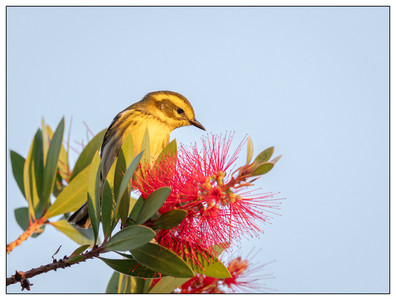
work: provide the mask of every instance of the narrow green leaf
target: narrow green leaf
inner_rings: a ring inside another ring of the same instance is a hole
[[[43,161],[42,138],[41,130],[38,129],[33,140],[26,160],[25,161],[23,177],[24,183],[25,195],[29,205],[29,213],[34,219],[36,216],[41,216],[42,211],[44,208],[43,201],[41,201],[42,197],[42,189],[44,166]]]
[[[64,188],[65,186],[63,184],[62,178],[59,172],[58,174],[58,171],[55,177],[55,181],[54,186],[52,193],[55,197],[58,197],[60,193]]]
[[[153,281],[153,279],[144,280],[143,278],[138,278],[141,280],[143,280],[144,285],[143,292],[141,293],[147,294],[149,290],[152,285]]]
[[[126,163],[124,154],[121,150],[116,160],[115,168],[114,173],[114,183],[113,187],[114,191],[114,195],[118,195],[122,180],[125,174],[127,166]]]
[[[61,219],[61,220],[54,222],[49,223],[53,226],[58,230],[70,238],[77,243],[81,245],[85,245],[89,244],[91,246],[95,245],[94,244],[94,240],[89,238],[80,231],[70,224],[65,219]],[[86,231],[88,230],[83,230]]]
[[[149,278],[148,280],[141,278],[129,276],[125,276],[126,284],[125,288],[124,293],[131,294],[140,294],[144,293],[146,282],[150,282]]]
[[[190,279],[191,278],[177,278],[170,276],[165,276],[160,279],[149,291],[149,293],[159,294],[160,293],[164,293],[168,294],[173,292],[174,290],[178,288]]]
[[[139,225],[133,225],[125,228],[118,232],[112,237],[109,240],[106,244],[106,251],[125,251],[137,248],[142,246],[150,241],[155,237],[156,233],[151,229],[145,226]]]
[[[106,180],[104,183],[103,187],[102,196],[102,223],[103,231],[105,238],[109,237],[110,236],[112,231],[113,215],[112,215],[114,207],[114,196],[112,190],[108,181]]]
[[[261,164],[268,161],[271,157],[274,151],[274,147],[269,147],[260,153],[256,158],[254,162],[257,165]]]
[[[143,151],[143,155],[141,159],[142,164],[150,163],[151,161],[150,144],[150,140],[148,128],[146,128],[141,148],[141,151]]]
[[[124,140],[119,154],[117,160],[114,182],[114,191],[115,195],[118,195],[121,184],[123,178],[126,173],[126,167],[132,163],[133,159],[134,148],[132,135],[128,134]],[[127,218],[129,211],[130,195],[127,188],[123,193],[119,202],[118,212],[121,219],[122,225],[125,226],[127,221]]]
[[[13,174],[13,175],[18,186],[24,197],[26,198],[25,193],[23,176],[24,172],[25,158],[24,158],[20,155],[14,151],[10,150],[10,157]]]
[[[21,207],[14,210],[14,212],[15,218],[18,224],[21,228],[24,232],[25,231],[29,228],[29,211],[28,207]],[[45,225],[43,225],[31,236],[34,238],[38,236],[44,231],[45,227]]]
[[[45,124],[44,117],[42,117],[41,120],[41,126],[43,141],[43,157],[45,162],[46,160],[47,154],[51,139],[53,134],[52,131],[49,126]]]
[[[69,175],[68,156],[68,151],[66,151],[63,145],[63,143],[61,146],[58,163],[57,164],[58,169],[60,174],[63,179],[68,180],[70,173]],[[42,127],[43,143],[43,147],[44,161],[46,161],[47,157],[48,150],[53,134],[52,130],[49,125],[46,125],[43,118],[42,119]],[[70,135],[70,130],[69,133]]]
[[[126,172],[126,168],[127,164],[125,152],[127,151],[126,149],[132,141],[130,134],[128,139],[126,139],[124,143],[117,159],[115,172],[114,175],[114,191],[115,195],[118,195],[120,191],[122,181]],[[126,225],[127,218],[129,210],[129,200],[130,196],[128,190],[129,189],[125,189],[117,203],[117,211],[120,218],[121,218],[122,226]],[[133,144],[129,146],[133,148]]]
[[[226,266],[216,257],[208,253],[205,253],[206,258],[204,258],[201,254],[197,253],[195,258],[199,261],[200,265],[196,263],[189,263],[190,267],[196,272],[210,277],[223,279],[224,278],[230,278],[232,277]]]
[[[77,256],[69,257],[67,260],[68,263],[74,263],[80,261],[84,259],[84,256],[76,255]]]
[[[136,222],[137,219],[142,207],[143,207],[144,201],[144,199],[140,196],[135,203],[129,215],[129,218]]]
[[[14,210],[14,212],[15,218],[18,224],[24,232],[29,226],[29,211],[28,207],[21,207]]]
[[[247,160],[246,164],[249,164],[252,158],[253,154],[253,144],[251,139],[249,135],[248,137],[247,146]]]
[[[145,278],[157,278],[161,276],[158,273],[153,271],[142,265],[140,263],[133,259],[111,259],[100,257],[98,257],[110,267],[116,271],[127,275]]]
[[[158,157],[157,160],[162,160],[160,159],[165,158],[170,155],[176,155],[177,153],[177,145],[176,138],[166,145],[166,146],[162,151]]]
[[[69,157],[70,139],[72,123],[72,115],[70,118],[70,123],[67,138],[66,145],[67,147],[65,151],[62,150],[65,150],[64,149],[63,145],[62,145],[60,157],[61,158],[59,162],[58,163],[58,168],[60,169],[62,177],[65,179],[67,178],[69,180],[71,173],[69,165]],[[65,174],[66,176],[66,178],[64,177],[62,169],[60,165],[62,165],[63,161],[64,162],[66,166],[66,170],[67,174]],[[64,151],[65,155],[63,155],[63,153]],[[65,162],[62,160],[65,159]]]
[[[280,155],[276,157],[270,161],[271,163],[276,164],[282,157],[282,155]]]
[[[133,160],[134,156],[133,158],[134,149],[133,138],[131,134],[128,134],[124,140],[122,145],[121,150],[124,156],[126,166],[130,165]]]
[[[68,212],[77,210],[87,199],[88,184],[90,171],[90,167],[87,167],[82,171],[64,188],[55,201],[50,207],[44,216],[47,219]]]
[[[252,176],[259,176],[264,174],[268,172],[273,168],[274,164],[275,163],[267,162],[259,165],[251,172]]]
[[[77,256],[84,252],[86,249],[90,247],[90,244],[85,244],[87,245],[83,245],[79,247],[74,251],[73,252],[69,257],[69,258],[75,256]]]
[[[76,162],[72,173],[70,177],[70,181],[71,180],[78,174],[88,166],[89,166],[95,154],[95,152],[99,150],[103,142],[103,139],[106,132],[106,128],[105,130],[103,130],[99,133],[93,138],[92,139],[83,150],[78,158]]]
[[[222,252],[230,246],[230,243],[221,243],[213,246],[213,249],[216,253],[217,258]]]
[[[131,213],[131,212],[137,201],[137,199],[132,197],[130,197],[129,206],[128,217]]]
[[[118,294],[122,294],[125,293],[127,285],[127,281],[129,281],[129,278],[130,276],[120,273],[119,279],[118,290]]]
[[[178,256],[174,253],[168,249],[159,245],[151,243],[148,243],[143,246],[139,248],[130,251],[136,260],[148,268],[154,271],[158,272],[162,274],[176,277],[185,278],[194,277],[194,273],[190,266]]]
[[[64,128],[64,118],[62,118],[52,138],[49,146],[44,169],[44,178],[43,195],[45,203],[49,203],[52,191],[55,181],[56,171],[58,163],[59,155],[62,144]]]
[[[114,272],[110,280],[106,289],[106,293],[113,294],[127,294],[136,293],[140,294],[147,293],[148,288],[151,284],[151,280],[144,278],[135,277],[116,272]]]
[[[160,216],[155,222],[154,225],[159,229],[170,229],[180,224],[184,219],[187,214],[187,211],[182,209],[176,209],[169,211]]]
[[[82,253],[89,247],[92,245],[87,244],[89,245],[83,245],[78,248],[71,254],[67,260],[67,262],[72,263],[79,261],[85,258],[83,257],[85,256],[79,255]]]
[[[106,178],[104,186],[105,186],[107,181],[107,183],[108,187],[106,187],[106,193],[104,188],[103,187],[102,196],[103,198],[106,194],[109,198],[106,198],[105,203],[101,202],[104,207],[102,207],[102,214],[104,213],[107,219],[109,214],[111,217],[110,223],[111,223],[110,229],[106,229],[106,234],[111,233],[112,231],[115,227],[118,222],[118,220],[119,216],[114,214],[115,208],[115,192],[114,188],[115,178],[115,172],[117,160],[117,158],[113,163],[111,167],[106,176]],[[111,202],[112,211],[108,212],[107,209],[110,205],[110,192],[111,190],[111,192],[112,204]],[[108,227],[107,221],[106,219],[104,226]],[[110,188],[109,192],[108,188]],[[103,214],[102,217],[103,219]]]
[[[120,291],[118,289],[120,277],[120,273],[118,272],[113,272],[113,273],[110,279],[105,292],[108,294],[116,294]]]
[[[117,216],[120,205],[120,201],[124,193],[127,189],[128,184],[134,173],[138,165],[143,153],[141,152],[136,156],[128,167],[123,178],[122,179],[119,187],[117,196],[116,201],[116,203],[114,215]]]
[[[172,190],[168,187],[161,187],[150,194],[144,202],[136,221],[137,224],[142,224],[145,222],[154,215],[166,200],[170,194]]]
[[[99,153],[97,150],[91,163],[89,179],[88,188],[88,209],[93,231],[94,232],[95,242],[96,242],[99,230],[100,214],[100,204],[101,206],[100,199],[100,158]]]

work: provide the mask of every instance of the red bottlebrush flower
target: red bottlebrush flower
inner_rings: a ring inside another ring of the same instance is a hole
[[[244,234],[252,234],[262,231],[258,224],[268,221],[270,217],[265,214],[268,208],[273,208],[276,203],[270,198],[273,194],[253,194],[246,190],[254,179],[249,179],[249,174],[242,176],[236,172],[232,173],[232,165],[236,161],[242,146],[242,143],[233,154],[229,155],[232,136],[221,137],[213,136],[202,139],[203,144],[202,151],[195,145],[191,147],[181,146],[177,156],[168,156],[159,160],[153,165],[141,169],[141,174],[136,176],[135,180],[131,182],[132,188],[139,190],[144,199],[159,187],[169,186],[173,191],[158,212],[162,214],[176,208],[187,210],[187,214],[184,220],[175,228],[159,231],[156,237],[158,243],[185,257],[197,262],[197,253],[203,256],[215,245],[229,243],[239,239]]]

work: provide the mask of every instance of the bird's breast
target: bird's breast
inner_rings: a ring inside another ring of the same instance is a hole
[[[131,134],[133,139],[134,145],[134,156],[141,152],[142,144],[146,130],[147,128],[149,136],[150,144],[150,154],[153,159],[156,159],[161,152],[169,142],[169,137],[172,130],[170,127],[163,123],[156,120],[147,120],[139,124],[133,126],[129,126],[125,132],[124,140],[128,134]]]

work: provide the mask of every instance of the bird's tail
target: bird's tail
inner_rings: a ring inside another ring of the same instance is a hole
[[[88,208],[88,202],[86,202],[75,212],[69,217],[68,221],[70,224],[74,224],[77,226],[75,227],[84,228],[90,228],[91,226],[91,221],[89,217]]]

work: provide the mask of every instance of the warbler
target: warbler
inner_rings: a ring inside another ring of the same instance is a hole
[[[124,140],[128,134],[132,134],[134,157],[140,152],[146,128],[149,131],[150,151],[151,158],[155,159],[161,152],[169,142],[170,133],[177,128],[190,125],[205,130],[204,126],[196,120],[194,111],[192,105],[185,97],[178,93],[170,91],[156,91],[147,94],[142,100],[131,105],[116,115],[105,133],[100,152],[101,160],[101,183],[102,185],[113,163],[118,156]],[[88,202],[87,202],[70,216],[68,222],[82,228],[87,228],[91,227],[91,223],[88,212]]]

